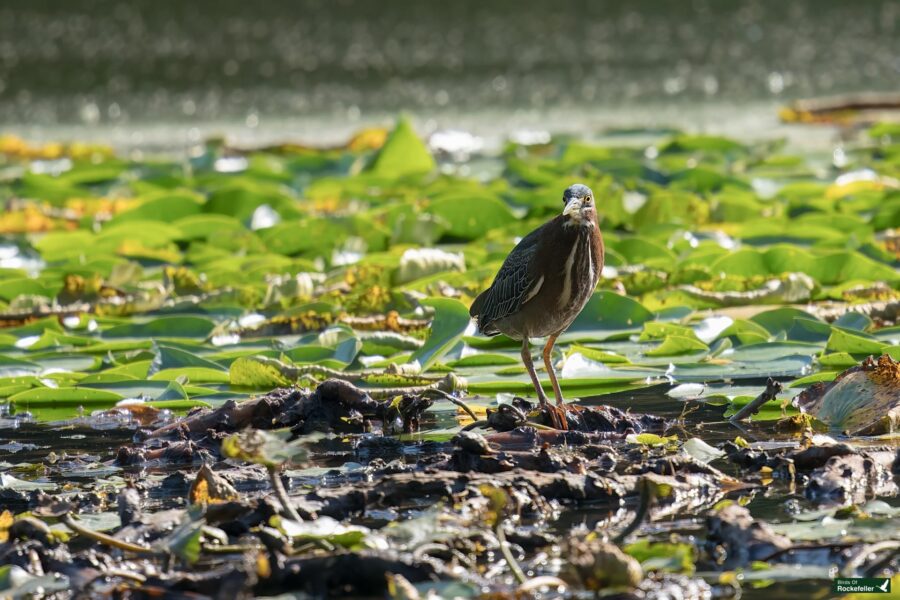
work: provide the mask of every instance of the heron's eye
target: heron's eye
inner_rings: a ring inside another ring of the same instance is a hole
[[[586,204],[590,204],[592,200],[592,198],[589,194],[589,196],[586,196],[584,201]]]

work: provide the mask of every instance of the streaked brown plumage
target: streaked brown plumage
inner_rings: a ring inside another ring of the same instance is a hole
[[[592,192],[585,185],[575,184],[566,189],[563,196],[564,212],[524,237],[506,259],[490,287],[476,298],[470,309],[470,315],[475,318],[481,333],[491,336],[501,333],[522,341],[522,357],[541,404],[546,405],[547,399],[534,368],[529,343],[530,337],[549,337],[543,351],[543,360],[552,384],[558,406],[563,404],[563,398],[551,361],[551,353],[557,337],[567,329],[581,311],[596,287],[603,266],[604,250]],[[564,411],[556,412],[558,426],[565,428]]]

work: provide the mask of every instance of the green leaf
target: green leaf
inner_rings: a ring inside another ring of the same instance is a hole
[[[661,340],[673,335],[676,336],[697,339],[695,332],[689,327],[668,322],[651,321],[644,324],[643,329],[638,341]]]
[[[678,335],[668,335],[657,347],[644,353],[647,356],[672,356],[696,353],[701,352],[708,352],[709,348],[706,344],[694,337],[690,337]]]
[[[176,192],[165,192],[147,199],[136,207],[116,215],[109,223],[114,224],[144,220],[171,223],[176,220],[200,213],[202,197],[194,193]]]
[[[843,369],[855,366],[860,362],[850,354],[846,352],[834,352],[829,354],[825,354],[819,357],[818,361],[819,365],[827,369]]]
[[[129,379],[114,381],[92,381],[85,383],[85,379],[80,382],[78,388],[87,388],[115,393],[125,398],[145,398],[158,400],[179,399],[188,398],[182,386],[178,382],[156,381],[141,379]]]
[[[590,347],[575,343],[570,346],[566,356],[568,356],[576,352],[591,360],[606,364],[629,364],[630,362],[627,357],[621,355]]]
[[[182,400],[176,399],[169,399],[165,400],[158,400],[148,401],[144,404],[147,406],[162,410],[169,410],[181,413],[185,413],[194,408],[209,408],[213,407],[210,403],[195,399],[193,400],[186,399]]]
[[[401,117],[367,170],[372,175],[392,179],[413,175],[420,175],[432,172],[436,167],[436,163],[425,145],[415,132],[408,119]]]
[[[768,342],[771,335],[767,329],[761,325],[752,321],[744,319],[736,319],[732,324],[720,333],[717,339],[730,338],[735,338],[740,344],[751,344]]]
[[[627,260],[627,264],[640,265],[657,268],[673,269],[676,259],[675,254],[663,245],[657,243],[653,240],[641,237],[626,238],[609,246]]]
[[[183,377],[192,383],[229,383],[230,377],[228,372],[219,368],[213,369],[201,367],[183,367],[162,370],[150,376],[150,380],[163,381],[172,381]]]
[[[852,355],[880,355],[884,350],[888,348],[887,344],[842,330],[834,327],[826,345],[826,350],[830,352],[846,352]]]
[[[584,339],[581,334],[589,334],[596,332],[602,340],[603,333],[610,334],[628,332],[638,332],[645,323],[653,318],[653,314],[637,301],[629,297],[606,291],[594,293],[582,311],[567,331],[562,337],[566,339]]]
[[[174,316],[170,317],[163,317],[142,323],[131,323],[112,327],[102,332],[103,338],[158,338],[206,338],[212,331],[215,325],[211,320],[202,317],[186,316]]]
[[[659,571],[677,573],[693,573],[695,568],[694,561],[694,552],[692,546],[687,543],[676,543],[654,542],[646,539],[623,547],[625,552],[639,561],[644,569],[650,571]]]
[[[771,335],[776,336],[780,334],[787,334],[794,324],[795,318],[800,318],[815,321],[819,321],[815,317],[804,311],[789,307],[783,307],[759,313],[750,318],[751,322],[761,326]]]
[[[456,300],[447,298],[433,298],[421,301],[423,305],[434,309],[434,317],[430,329],[430,335],[423,346],[413,353],[410,361],[418,361],[422,368],[423,372],[429,369],[459,342],[470,321],[468,310],[465,305]]]
[[[429,213],[439,218],[446,227],[444,236],[460,240],[473,240],[481,237],[490,230],[507,226],[515,220],[515,216],[506,204],[497,197],[483,193],[479,194],[464,193],[466,194],[450,193],[439,196],[432,201],[429,208]]]
[[[156,543],[156,545],[164,548],[190,565],[196,564],[199,560],[202,548],[201,542],[203,533],[203,521],[187,521],[179,526],[170,534],[165,538]]]
[[[259,389],[270,389],[290,385],[288,379],[272,364],[264,364],[251,357],[239,357],[230,365],[229,378],[231,385]]]
[[[172,225],[182,233],[178,240],[204,240],[216,236],[230,235],[248,233],[243,224],[237,219],[230,216],[218,214],[200,214],[186,217],[173,221]]]
[[[51,298],[55,297],[61,288],[61,284],[52,284],[48,282],[30,278],[5,280],[0,288],[0,299],[4,300],[8,302],[22,295],[30,295]]]
[[[271,187],[255,185],[247,180],[237,180],[212,192],[203,208],[204,212],[224,215],[232,217],[242,222],[249,222],[253,214],[259,206],[266,204],[270,206],[283,218],[299,215],[299,211],[294,205],[294,200],[289,196],[285,194],[286,189],[280,186]]]
[[[367,529],[359,526],[349,525],[344,525],[329,516],[320,516],[312,521],[299,522],[277,516],[272,518],[272,523],[284,534],[297,544],[312,541],[326,541],[333,545],[350,550],[361,550],[370,546],[365,543],[371,532]]]
[[[517,365],[521,363],[520,358],[503,354],[485,353],[473,354],[461,359],[449,362],[448,366],[457,369],[472,367],[489,366],[500,366]]]
[[[154,361],[150,374],[166,369],[190,367],[198,367],[213,370],[227,371],[227,368],[213,361],[205,359],[183,349],[163,344],[157,345],[158,355],[158,359]]]
[[[677,435],[665,436],[660,436],[656,434],[648,433],[644,433],[640,434],[630,434],[625,438],[628,443],[650,446],[664,446],[669,445],[678,440]]]
[[[9,398],[10,402],[21,407],[32,405],[61,406],[84,405],[106,405],[111,406],[125,397],[115,392],[99,389],[69,387],[71,388],[49,388],[45,387],[31,389],[14,395]]]
[[[833,380],[839,372],[837,371],[828,371],[826,370],[796,379],[787,386],[791,388],[800,387],[805,387],[814,383],[823,382],[829,382]]]
[[[747,151],[746,147],[738,142],[727,138],[715,136],[701,135],[690,135],[684,134],[676,137],[660,147],[660,153],[665,154],[699,152],[703,152],[715,155],[743,154]]]

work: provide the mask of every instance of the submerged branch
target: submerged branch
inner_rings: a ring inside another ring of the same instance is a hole
[[[781,383],[769,377],[764,391],[752,401],[746,405],[728,419],[732,422],[737,422],[755,415],[765,403],[775,399],[778,394],[784,389]]]

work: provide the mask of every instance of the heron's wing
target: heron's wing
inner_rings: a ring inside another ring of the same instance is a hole
[[[541,278],[535,275],[533,267],[534,260],[537,253],[539,236],[540,228],[522,239],[504,262],[490,287],[476,301],[472,308],[472,315],[477,318],[480,331],[490,333],[492,323],[515,313],[521,306],[535,295],[543,282]]]

